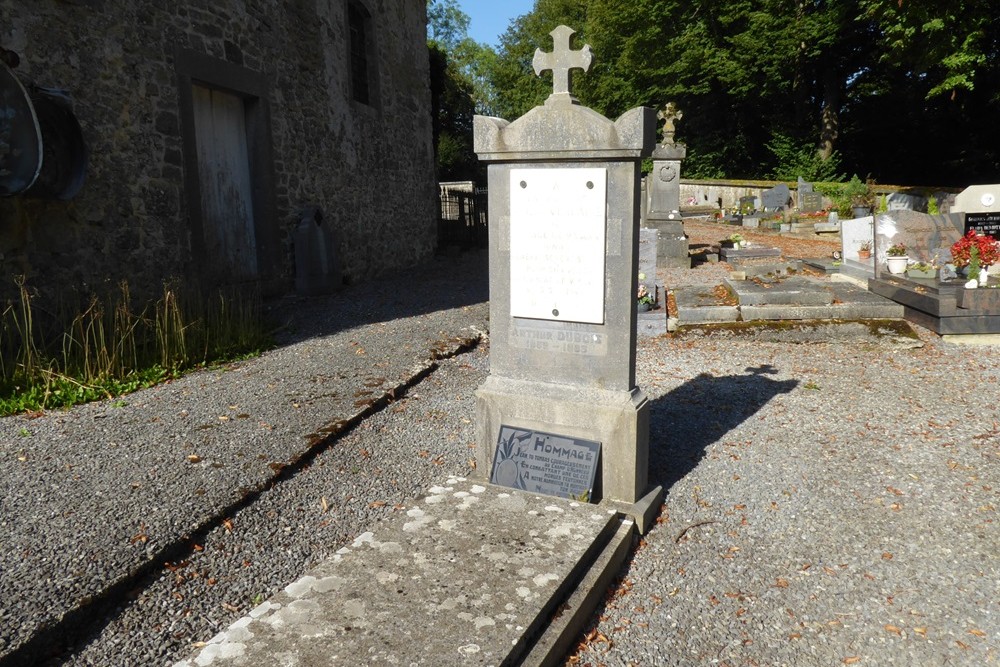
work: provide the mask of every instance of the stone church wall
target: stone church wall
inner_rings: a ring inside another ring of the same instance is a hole
[[[245,98],[247,130],[251,147],[260,283],[268,294],[291,290],[294,274],[293,232],[305,207],[318,206],[335,237],[346,280],[352,283],[429,257],[435,246],[436,210],[424,2],[411,0],[217,0],[0,0],[0,45],[21,56],[16,72],[23,80],[69,92],[90,154],[83,190],[69,202],[19,196],[0,198],[0,304],[14,295],[13,276],[22,275],[43,294],[64,298],[128,280],[134,294],[155,295],[164,280],[228,282],[210,270],[216,259],[208,251],[200,219],[191,109],[191,85],[204,84]],[[356,102],[351,92],[348,2],[359,4],[369,13],[371,103]]]

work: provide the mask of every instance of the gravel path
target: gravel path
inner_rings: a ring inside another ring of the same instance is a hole
[[[22,665],[60,645],[91,622],[104,623],[105,606],[142,594],[141,578],[167,570],[181,578],[200,571],[179,565],[199,552],[205,532],[236,530],[233,514],[267,494],[267,489],[283,478],[309,476],[300,470],[330,437],[383,407],[438,364],[435,360],[474,345],[487,326],[485,255],[476,254],[427,266],[419,273],[385,278],[386,294],[372,295],[370,285],[356,287],[329,298],[289,299],[275,306],[273,314],[283,323],[278,348],[255,359],[197,373],[127,397],[33,417],[0,419],[0,529],[4,536],[0,572],[0,665]],[[192,638],[184,629],[190,624],[202,635],[217,622],[218,598],[206,606],[195,604],[168,609],[182,618],[148,619],[117,639],[129,638],[129,658],[123,659],[110,644],[100,646],[82,665],[156,664],[155,658],[185,647]],[[290,539],[269,546],[288,563],[225,592],[223,611],[233,617],[255,597],[294,577],[309,564],[312,543]],[[436,438],[417,449],[400,450],[401,462],[387,468],[396,488],[391,505],[414,494],[439,478],[417,473],[421,450],[436,451],[443,445]],[[296,509],[241,523],[239,534],[259,536],[258,549],[275,534],[298,522]],[[319,508],[325,496],[328,515],[338,515],[360,481],[351,481],[301,502]],[[242,557],[204,569],[203,581],[222,581],[231,571],[261,560]],[[326,540],[344,540],[370,519],[350,505],[359,521],[327,530]],[[468,457],[438,452],[429,460],[448,464],[452,473],[468,472]],[[336,466],[350,477],[370,468],[347,463]],[[416,433],[390,440],[387,446],[417,441]],[[383,460],[370,453],[382,448],[371,445],[367,457],[382,467]],[[379,498],[352,501],[364,508]],[[176,620],[183,629],[167,633]]]

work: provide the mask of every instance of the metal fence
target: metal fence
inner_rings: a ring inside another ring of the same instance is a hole
[[[460,184],[441,184],[440,195],[440,213],[438,225],[438,248],[454,246],[462,248],[486,248],[488,241],[488,225],[487,188],[476,188],[471,182]]]

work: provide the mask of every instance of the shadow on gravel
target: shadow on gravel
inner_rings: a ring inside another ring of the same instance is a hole
[[[723,438],[728,432],[753,415],[776,395],[789,392],[799,384],[796,380],[777,381],[767,377],[778,372],[773,366],[765,364],[758,367],[748,367],[745,375],[733,375],[717,377],[703,373],[668,393],[652,401],[650,416],[650,485],[662,485],[664,492],[696,467],[711,444]]]
[[[439,256],[421,265],[391,273],[356,285],[348,286],[334,294],[309,297],[293,295],[271,301],[265,305],[265,315],[275,328],[275,343],[280,346],[297,343],[310,338],[327,335],[362,325],[389,321],[486,302],[488,298],[488,253],[474,249],[455,257]]]

